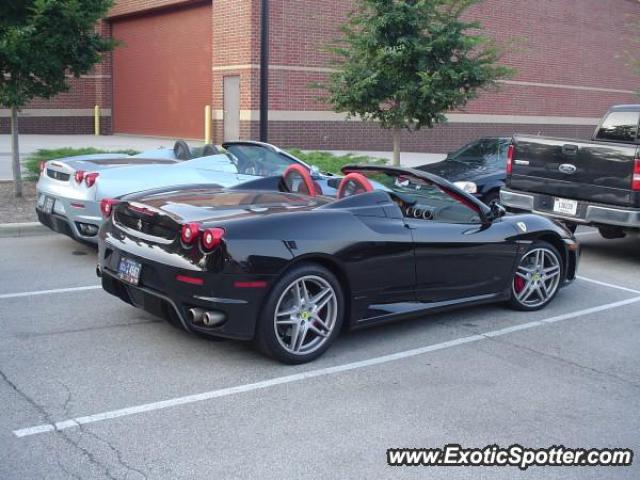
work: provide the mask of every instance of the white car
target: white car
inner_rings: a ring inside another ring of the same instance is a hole
[[[214,153],[209,155],[186,159],[193,156],[185,142],[178,141],[174,150],[160,149],[133,156],[118,154],[106,154],[79,156],[47,161],[41,167],[41,172],[37,187],[37,198],[36,211],[40,222],[56,232],[65,234],[79,241],[97,243],[97,234],[103,220],[100,207],[102,200],[147,190],[174,186],[199,185],[229,187],[264,176],[281,175],[289,165],[298,164],[309,170],[318,189],[324,194],[335,195],[336,189],[326,183],[332,176],[323,174],[273,145],[258,142],[244,141],[224,143],[221,148],[207,145],[202,153]]]

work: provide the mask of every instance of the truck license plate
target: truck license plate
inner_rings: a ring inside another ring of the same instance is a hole
[[[138,262],[125,257],[122,257],[119,262],[118,271],[118,277],[123,281],[130,284],[134,285],[138,285],[140,276],[141,270],[142,265]]]
[[[574,200],[559,198],[554,198],[554,205],[553,210],[555,212],[567,215],[575,216],[577,212],[578,202]]]

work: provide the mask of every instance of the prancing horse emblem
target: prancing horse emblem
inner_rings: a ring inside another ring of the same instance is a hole
[[[141,219],[139,219],[137,223],[137,226],[138,230],[142,231],[143,225],[143,223]]]

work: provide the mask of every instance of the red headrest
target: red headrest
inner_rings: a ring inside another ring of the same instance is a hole
[[[359,173],[354,172],[346,175],[341,181],[338,188],[337,198],[340,199],[349,196],[373,191],[373,187],[370,181],[363,175]]]
[[[285,184],[290,192],[296,193],[300,193],[311,196],[316,196],[318,192],[309,172],[306,168],[298,164],[292,164],[286,168],[282,176]]]

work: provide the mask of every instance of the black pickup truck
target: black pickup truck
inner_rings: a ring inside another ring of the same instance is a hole
[[[591,141],[526,135],[515,135],[509,148],[507,158],[507,181],[501,192],[501,202],[508,210],[532,212],[561,220],[573,231],[579,224],[596,226],[604,238],[622,238],[628,233],[640,231],[640,105],[617,105],[608,111],[597,128]]]

